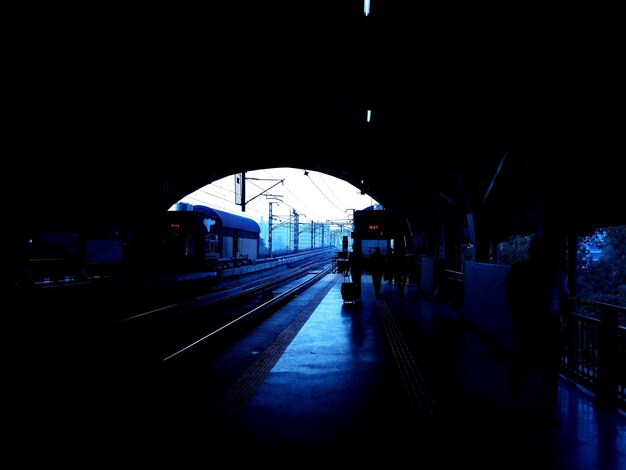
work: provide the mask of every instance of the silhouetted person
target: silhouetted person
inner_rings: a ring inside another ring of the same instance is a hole
[[[353,251],[349,255],[349,260],[350,270],[352,281],[355,285],[360,299],[361,287],[361,278],[364,267],[364,261],[360,245],[354,244],[353,247]]]
[[[387,254],[385,258],[385,265],[384,278],[389,284],[393,284],[393,248],[389,247]]]
[[[391,257],[391,261],[393,276],[394,283],[398,286],[400,298],[404,296],[404,290],[407,280],[408,272],[407,259],[406,261],[405,251],[404,247],[398,246],[394,251]]]
[[[384,256],[381,252],[380,247],[376,246],[374,253],[370,254],[369,266],[376,297],[380,295],[381,288],[383,275],[386,267],[386,260]]]
[[[568,296],[564,273],[560,266],[559,249],[552,240],[536,236],[531,241],[528,259],[512,264],[505,282],[507,304],[511,315],[514,350],[509,383],[509,391],[514,398],[519,398],[525,386],[528,372],[538,371],[540,383],[538,403],[538,416],[544,422],[551,425],[559,425],[558,421],[554,415],[554,408],[557,402],[562,350],[561,315],[566,310]]]
[[[345,275],[343,276],[348,276],[350,272],[350,262],[349,255],[350,257],[349,253],[346,257],[347,258],[341,259],[339,260],[341,269],[341,272]]]

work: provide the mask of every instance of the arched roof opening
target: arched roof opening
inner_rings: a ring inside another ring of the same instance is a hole
[[[597,226],[624,225],[623,178],[618,156],[623,152],[622,130],[613,110],[623,109],[624,94],[614,58],[621,54],[608,26],[601,34],[585,36],[584,43],[562,23],[538,22],[546,16],[516,12],[516,20],[466,21],[465,15],[440,14],[411,2],[374,2],[367,17],[359,1],[290,5],[291,22],[269,5],[249,10],[223,5],[206,14],[239,40],[223,47],[223,39],[202,21],[193,27],[187,10],[176,22],[176,12],[125,10],[125,15],[99,13],[86,22],[29,15],[21,57],[29,57],[14,66],[19,78],[9,86],[17,100],[10,106],[7,133],[13,140],[5,201],[11,218],[20,220],[19,230],[50,224],[85,225],[87,231],[111,230],[148,231],[150,218],[201,186],[234,173],[272,167],[304,167],[340,178],[368,193],[404,221],[411,231],[436,240],[443,226],[457,235],[471,225],[485,239],[535,230],[539,219],[551,218],[569,232],[588,232]],[[525,39],[532,29],[534,41]],[[143,21],[148,13],[155,21]]]

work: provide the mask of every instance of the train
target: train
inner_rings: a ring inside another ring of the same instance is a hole
[[[408,281],[413,284],[418,283],[421,275],[421,267],[422,257],[420,253],[423,247],[421,238],[418,234],[410,238],[406,236],[406,231],[403,226],[403,220],[383,209],[377,209],[373,206],[362,210],[354,211],[354,231],[352,232],[353,248],[360,250],[367,264],[372,253],[378,248],[386,258],[393,252],[401,251],[404,255],[408,273]]]
[[[14,237],[15,247],[9,252],[4,266],[6,275],[2,278],[12,287],[24,287],[39,285],[80,282],[91,278],[111,276],[122,272],[123,244],[118,232],[114,229],[107,231],[80,231],[73,227],[61,224],[51,224],[45,227],[36,226],[19,228],[10,236]]]
[[[385,210],[377,209],[373,206],[362,210],[354,211],[353,219],[354,221],[354,230],[352,233],[353,244],[357,244],[362,251],[363,256],[367,258],[372,254],[377,246],[385,256],[395,243],[405,243],[403,239],[402,232],[399,221]]]
[[[12,250],[3,269],[2,282],[14,288],[51,284],[73,283],[96,278],[115,276],[124,273],[139,273],[150,271],[175,274],[185,272],[219,271],[231,267],[253,263],[259,258],[260,240],[260,227],[254,220],[205,206],[178,203],[175,210],[166,211],[161,219],[153,221],[143,234],[127,233],[116,227],[106,227],[100,230],[79,230],[70,224],[53,224],[43,227],[35,226],[24,228],[14,235],[16,249]]]
[[[162,242],[164,268],[175,271],[217,271],[230,267],[253,263],[258,259],[260,243],[260,226],[252,219],[201,205],[177,203],[174,210],[167,211]]]

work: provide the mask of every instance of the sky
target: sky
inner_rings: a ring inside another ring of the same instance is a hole
[[[245,174],[246,194],[246,205],[243,213],[240,205],[235,204],[235,176],[231,175],[207,185],[182,198],[179,202],[205,205],[211,208],[244,216],[259,222],[268,220],[270,203],[272,203],[272,213],[275,218],[288,218],[294,209],[299,215],[300,223],[317,222],[334,222],[340,224],[351,222],[353,210],[361,210],[378,203],[369,196],[361,194],[360,190],[345,181],[326,174],[305,169],[285,168],[273,168],[261,170],[250,171]]]

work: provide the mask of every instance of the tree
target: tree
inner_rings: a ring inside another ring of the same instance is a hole
[[[576,293],[577,297],[603,302],[626,307],[626,226],[614,226],[597,230],[592,236],[580,238],[577,256],[577,266]],[[593,244],[601,250],[601,254],[596,261],[591,255],[589,249]]]
[[[528,252],[532,235],[518,235],[510,237],[507,241],[500,242],[498,245],[498,262],[502,264],[512,264],[528,257]]]

